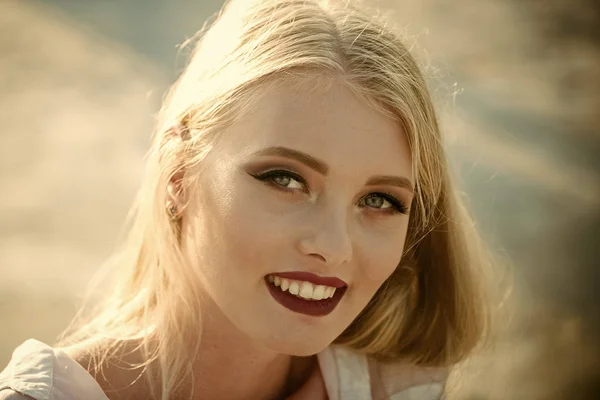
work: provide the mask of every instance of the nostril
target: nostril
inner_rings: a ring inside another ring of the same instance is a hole
[[[323,256],[320,254],[316,253],[312,253],[308,255],[314,257],[315,257],[324,262],[327,263],[327,259]]]

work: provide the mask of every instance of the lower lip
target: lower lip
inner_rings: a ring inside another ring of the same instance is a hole
[[[325,316],[329,314],[334,310],[345,293],[347,287],[337,288],[332,298],[321,300],[306,300],[298,297],[286,291],[285,292],[271,283],[265,278],[265,281],[269,291],[273,298],[280,304],[290,310],[298,313],[313,316]]]

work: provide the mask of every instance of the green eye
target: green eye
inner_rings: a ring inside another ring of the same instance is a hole
[[[390,203],[386,201],[383,197],[377,196],[370,196],[365,199],[365,204],[370,207],[377,208],[388,208],[392,205]],[[387,207],[386,205],[387,202]]]
[[[301,189],[306,189],[306,182],[303,178],[296,174],[289,171],[281,170],[272,170],[265,173],[254,176],[255,178],[259,180],[284,189],[293,190]]]
[[[364,206],[374,209],[383,210],[386,212],[400,213],[404,214],[408,214],[408,209],[404,203],[398,200],[393,196],[389,194],[383,193],[371,193],[363,198],[364,199],[360,202],[365,204]]]

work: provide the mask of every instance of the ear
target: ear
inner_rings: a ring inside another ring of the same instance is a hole
[[[184,176],[183,170],[179,170],[171,176],[167,184],[167,201],[173,204],[179,211],[184,203],[184,198],[182,181]]]
[[[171,175],[167,184],[167,208],[173,206],[176,211],[176,214],[172,214],[173,217],[181,212],[184,202],[183,184],[182,183],[184,176],[184,172],[182,168],[180,168]],[[165,141],[173,143],[177,146],[180,146],[183,140],[183,136],[185,131],[185,127],[179,123],[169,128],[165,134]]]

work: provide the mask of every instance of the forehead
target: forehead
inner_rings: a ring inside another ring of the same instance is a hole
[[[296,85],[283,84],[271,85],[259,90],[251,102],[250,110],[224,132],[223,149],[232,156],[251,154],[266,147],[282,146],[305,152],[326,162],[332,171],[339,170],[354,174],[400,174],[412,178],[411,154],[406,137],[398,122],[384,115],[371,107],[340,82],[334,82],[322,89]]]

